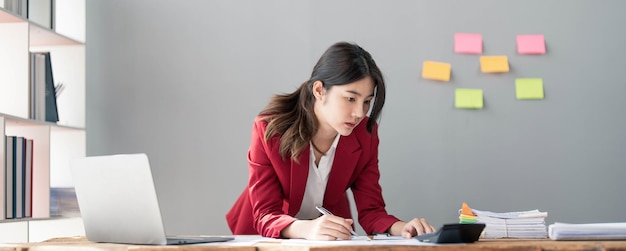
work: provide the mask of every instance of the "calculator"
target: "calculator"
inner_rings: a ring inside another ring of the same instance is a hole
[[[414,238],[423,242],[432,243],[472,243],[478,240],[480,236],[486,225],[483,223],[453,223],[451,224],[445,224],[439,229],[435,232],[415,236]]]

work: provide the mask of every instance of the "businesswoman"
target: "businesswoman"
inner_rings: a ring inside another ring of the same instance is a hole
[[[329,47],[316,64],[310,78],[293,93],[274,96],[269,103],[260,113],[254,122],[248,154],[249,172],[249,184],[226,216],[231,231],[236,235],[253,234],[277,238],[300,238],[320,240],[350,239],[353,222],[348,198],[346,192],[348,188],[352,190],[360,224],[367,233],[387,233],[408,237],[436,231],[426,220],[418,218],[405,222],[387,213],[379,184],[377,120],[385,103],[385,84],[382,74],[369,53],[356,44],[340,42]],[[323,206],[334,215],[322,215],[315,207]]]

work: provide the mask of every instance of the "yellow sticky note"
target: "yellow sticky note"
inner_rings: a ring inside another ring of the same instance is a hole
[[[483,109],[483,91],[480,89],[475,89],[457,88],[455,91],[455,107],[458,108]]]
[[[480,57],[481,71],[486,73],[503,72],[509,72],[508,56],[482,56]]]
[[[516,81],[516,99],[543,99],[544,97],[543,81],[542,78],[517,78]]]
[[[442,81],[448,81],[450,80],[451,70],[451,66],[449,63],[445,63],[430,61],[424,61],[422,71],[422,77],[426,79],[430,79]]]

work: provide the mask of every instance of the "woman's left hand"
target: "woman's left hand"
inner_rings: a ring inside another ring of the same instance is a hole
[[[419,235],[434,232],[437,230],[423,218],[415,218],[410,221],[405,223],[401,230],[401,231],[400,235],[407,239]]]

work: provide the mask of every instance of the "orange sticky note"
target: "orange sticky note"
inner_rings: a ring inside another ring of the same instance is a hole
[[[462,207],[461,214],[465,215],[469,215],[476,216],[476,213],[475,215],[469,206],[468,206],[466,202],[463,202]]]
[[[475,54],[482,54],[482,34],[464,33],[455,33],[454,38],[454,50],[456,53]]]
[[[481,71],[486,73],[509,72],[508,56],[481,56],[480,59]]]
[[[545,54],[546,51],[544,35],[539,34],[535,35],[517,35],[517,48],[519,54]]]
[[[426,79],[430,79],[442,81],[449,81],[451,73],[451,65],[448,63],[437,62],[431,61],[424,61],[422,71],[422,77]]]

